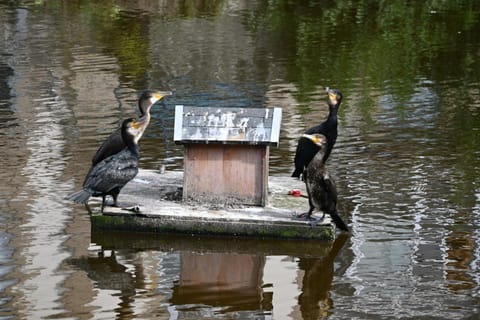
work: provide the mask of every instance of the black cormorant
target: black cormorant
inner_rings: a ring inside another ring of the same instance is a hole
[[[342,100],[342,94],[339,90],[333,89],[327,89],[328,95],[327,101],[329,108],[329,113],[327,118],[324,122],[305,131],[305,134],[313,134],[317,133],[325,136],[327,140],[327,148],[324,153],[323,161],[326,162],[337,139],[337,112]],[[297,145],[295,157],[294,159],[295,167],[292,177],[299,177],[312,159],[318,151],[318,147],[315,145],[308,139],[304,137],[300,137]]]
[[[136,143],[138,143],[150,121],[150,110],[153,105],[167,95],[171,95],[171,92],[167,91],[156,91],[146,90],[141,95],[138,101],[139,114],[138,121],[144,124],[139,134],[136,138]],[[125,145],[122,139],[121,133],[119,128],[110,135],[101,145],[92,159],[92,167],[109,156],[118,152],[125,148]]]
[[[348,227],[338,214],[336,209],[337,197],[337,192],[335,182],[329,174],[324,162],[324,155],[328,148],[328,140],[324,135],[318,134],[304,134],[303,137],[310,140],[317,146],[319,150],[305,169],[304,178],[308,195],[310,208],[308,212],[301,215],[310,219],[312,214],[315,209],[319,210],[323,212],[322,220],[326,213],[328,213],[337,227],[342,230],[348,231]]]
[[[83,189],[66,197],[67,200],[71,200],[77,203],[85,204],[87,210],[91,213],[90,209],[88,205],[88,201],[91,196],[98,197],[102,197],[102,203],[101,212],[103,212],[106,196],[111,195],[114,201],[114,206],[117,206],[117,198],[120,191],[125,185],[137,175],[138,171],[138,163],[140,152],[138,145],[136,141],[144,125],[141,121],[136,121],[132,117],[123,121],[121,129],[121,136],[126,147],[119,152],[109,156],[99,162],[90,169],[83,183]]]

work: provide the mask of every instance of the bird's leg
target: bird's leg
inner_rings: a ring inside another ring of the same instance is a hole
[[[307,220],[311,220],[312,219],[311,216],[313,212],[314,208],[313,206],[310,206],[310,208],[308,212],[301,213],[301,214],[296,217],[299,218],[305,218],[305,216]]]
[[[106,196],[107,195],[103,195],[102,197],[101,212],[102,214],[105,206]]]
[[[85,208],[86,208],[90,216],[91,214],[92,216],[92,212],[88,204],[88,200],[85,204]]]
[[[323,221],[325,217],[325,213],[323,210],[322,213],[323,213],[321,218],[318,220]]]
[[[306,170],[304,170],[301,175],[301,179],[302,181],[306,181],[307,177],[307,175]]]
[[[111,195],[113,199],[113,205],[111,206],[115,207],[118,207],[118,204],[117,199],[119,194],[117,193]]]
[[[310,193],[309,196],[309,211],[301,214],[296,217],[300,218],[304,218],[305,217],[309,220],[311,220],[311,216],[314,210],[314,207],[312,202],[310,198]],[[305,174],[305,171],[304,172]],[[307,191],[308,193],[308,190]]]

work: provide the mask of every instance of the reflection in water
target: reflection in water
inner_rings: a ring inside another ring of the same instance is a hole
[[[480,211],[480,122],[479,67],[480,2],[474,0],[409,2],[340,1],[181,1],[28,1],[0,3],[0,166],[0,264],[0,317],[23,318],[61,317],[70,318],[179,318],[190,313],[213,317],[315,318],[344,319],[357,318],[471,318],[479,315]],[[252,240],[242,247],[237,240],[156,240],[131,241],[125,236],[99,240],[91,231],[86,213],[61,199],[80,186],[88,163],[100,142],[128,116],[134,116],[137,92],[149,88],[176,92],[152,110],[153,119],[142,140],[141,168],[154,169],[165,163],[168,169],[182,169],[183,148],[172,143],[174,105],[282,107],[283,113],[280,147],[270,149],[270,174],[289,175],[298,134],[326,117],[325,86],[340,88],[346,97],[339,114],[339,137],[328,165],[338,184],[340,214],[351,219],[352,237],[334,259],[330,244]],[[218,276],[224,270],[241,266],[252,275],[245,288],[237,284],[247,278],[242,272]],[[88,243],[97,243],[113,253],[93,257]],[[216,268],[196,276],[192,264],[214,263]]]
[[[115,251],[103,252],[95,257],[88,256],[70,260],[69,262],[72,266],[85,272],[88,277],[95,283],[95,288],[106,291],[113,291],[118,300],[114,302],[118,305],[118,313],[123,315],[132,314],[133,307],[130,302],[132,302],[132,297],[135,296],[135,291],[138,286],[135,274],[128,272],[127,267],[118,262]],[[82,292],[82,288],[73,288],[79,298],[88,292]],[[144,278],[141,274],[139,279]]]
[[[248,318],[267,318],[280,316],[273,309],[282,308],[274,298],[278,295],[282,299],[282,290],[270,292],[270,288],[280,280],[276,278],[272,284],[265,276],[265,272],[271,272],[266,266],[266,261],[276,257],[293,254],[298,256],[299,270],[293,269],[294,277],[303,277],[300,287],[301,294],[298,298],[302,318],[311,319],[327,314],[332,305],[329,295],[334,275],[334,261],[348,239],[348,235],[341,234],[332,245],[315,242],[283,241],[266,240],[259,244],[257,240],[196,237],[139,235],[133,236],[120,233],[95,233],[93,239],[97,244],[92,250],[89,256],[69,260],[69,264],[85,272],[94,283],[96,288],[115,292],[112,296],[117,297],[115,303],[120,314],[138,314],[146,312],[140,305],[149,306],[148,312],[164,315],[168,312],[170,319],[195,318],[202,318],[214,315],[229,317],[236,314]],[[91,305],[100,304],[104,298],[98,296],[91,301]],[[153,305],[153,300],[159,304]]]
[[[222,312],[254,311],[261,310],[262,296],[260,288],[262,281],[263,269],[265,262],[265,257],[248,254],[220,253],[208,253],[200,254],[182,251],[181,258],[180,280],[175,284],[170,302],[174,305],[177,312],[186,313],[193,317],[196,312],[198,317],[202,317],[204,311],[199,310],[193,305],[205,305],[216,308],[223,308]]]
[[[475,246],[472,239],[472,235],[466,232],[460,233],[460,232],[454,236],[456,237],[451,236],[446,238],[447,251],[445,276],[447,280],[447,285],[450,290],[456,294],[465,290],[474,289],[476,285],[475,276],[470,274],[469,270],[471,265],[476,262],[474,254]]]
[[[19,306],[18,314],[29,314],[34,309],[38,317],[44,317],[61,308],[59,302],[51,298],[57,296],[58,287],[64,279],[64,274],[56,272],[63,259],[69,255],[61,249],[66,236],[58,231],[65,227],[67,219],[67,211],[61,201],[61,196],[57,191],[69,189],[69,184],[60,180],[67,161],[63,154],[65,144],[63,122],[71,116],[64,99],[56,93],[61,89],[62,83],[53,69],[49,70],[43,66],[49,64],[48,57],[37,55],[32,63],[23,63],[27,58],[18,56],[19,52],[12,52],[12,59],[18,63],[15,67],[15,77],[10,78],[9,85],[15,89],[10,101],[15,104],[15,114],[21,121],[21,131],[6,130],[7,135],[4,139],[13,152],[8,152],[4,163],[7,173],[11,178],[13,192],[6,195],[8,212],[11,216],[7,217],[6,225],[8,232],[15,238],[8,244],[15,247],[12,258],[17,267],[13,273],[16,281],[15,286],[8,289],[8,294],[12,297],[11,304]],[[32,36],[26,28],[28,17],[28,10],[18,10],[16,31],[11,37],[14,47]],[[39,41],[37,45],[40,50],[46,44]],[[40,27],[38,32],[44,32]]]
[[[61,125],[47,119],[55,119],[60,122],[68,113],[63,102],[54,97],[35,98],[34,102],[37,106],[36,112],[39,116],[29,122],[32,133],[27,140],[26,145],[29,155],[21,174],[27,178],[23,190],[15,200],[24,202],[27,210],[30,214],[29,220],[24,222],[21,227],[21,231],[26,238],[30,238],[30,245],[15,253],[20,257],[28,259],[34,268],[26,266],[23,271],[26,278],[23,284],[25,288],[35,287],[38,283],[42,283],[41,290],[25,290],[18,288],[24,297],[27,304],[32,304],[28,309],[41,304],[46,316],[58,304],[50,299],[56,295],[58,283],[63,280],[63,275],[55,276],[55,271],[63,259],[69,255],[58,251],[66,237],[57,232],[65,225],[66,211],[57,190],[68,189],[68,183],[63,186],[58,181],[66,162],[61,157],[64,142]]]
[[[299,269],[305,272],[302,283],[301,293],[298,298],[302,319],[323,319],[330,315],[334,304],[329,294],[334,276],[334,262],[340,250],[342,249],[349,237],[347,234],[341,233],[334,242],[331,250],[326,257],[320,259],[317,257],[300,258],[298,263]]]

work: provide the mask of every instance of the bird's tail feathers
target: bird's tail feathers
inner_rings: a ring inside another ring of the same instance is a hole
[[[339,215],[338,215],[336,210],[333,210],[330,214],[331,217],[337,228],[338,228],[344,231],[349,231],[348,227],[346,224]]]
[[[70,200],[76,203],[82,204],[86,204],[91,196],[92,194],[89,192],[85,190],[81,190],[79,191],[74,193],[64,198],[67,200]]]

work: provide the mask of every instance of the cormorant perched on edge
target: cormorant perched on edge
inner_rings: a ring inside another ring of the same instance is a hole
[[[144,123],[134,143],[138,143],[150,121],[150,109],[154,104],[165,96],[173,94],[169,91],[156,91],[146,90],[140,95],[138,102],[138,106],[140,114],[138,118],[139,122]],[[119,128],[110,135],[101,145],[92,159],[92,167],[109,156],[119,152],[125,148],[125,146],[121,134],[121,129]]]
[[[67,200],[71,200],[77,203],[84,203],[90,214],[91,211],[88,205],[88,201],[91,196],[98,197],[102,196],[102,201],[101,212],[103,212],[106,196],[111,195],[114,201],[114,206],[117,206],[117,198],[120,191],[125,185],[137,175],[138,171],[138,162],[140,155],[140,151],[137,142],[139,133],[140,135],[144,126],[141,120],[136,122],[132,117],[123,121],[121,129],[121,136],[126,147],[119,152],[107,157],[92,167],[87,174],[83,184],[83,189],[66,197]]]
[[[308,212],[299,216],[306,216],[310,219],[315,208],[323,212],[322,220],[327,212],[330,215],[333,221],[338,228],[345,231],[349,231],[348,227],[338,214],[336,209],[337,197],[337,192],[335,182],[329,174],[324,162],[324,155],[328,148],[328,140],[324,135],[318,134],[309,135],[304,133],[303,137],[310,140],[317,146],[319,150],[307,166],[304,173],[304,179],[308,195],[310,208]]]
[[[327,118],[324,122],[305,131],[305,134],[321,134],[325,136],[327,140],[327,147],[324,153],[323,162],[326,162],[337,139],[337,112],[342,100],[342,94],[339,90],[327,88],[328,96],[327,102],[329,107],[329,113]],[[300,176],[318,151],[318,146],[314,145],[310,140],[302,136],[299,140],[297,145],[295,157],[294,159],[295,167],[292,177],[300,177]]]

